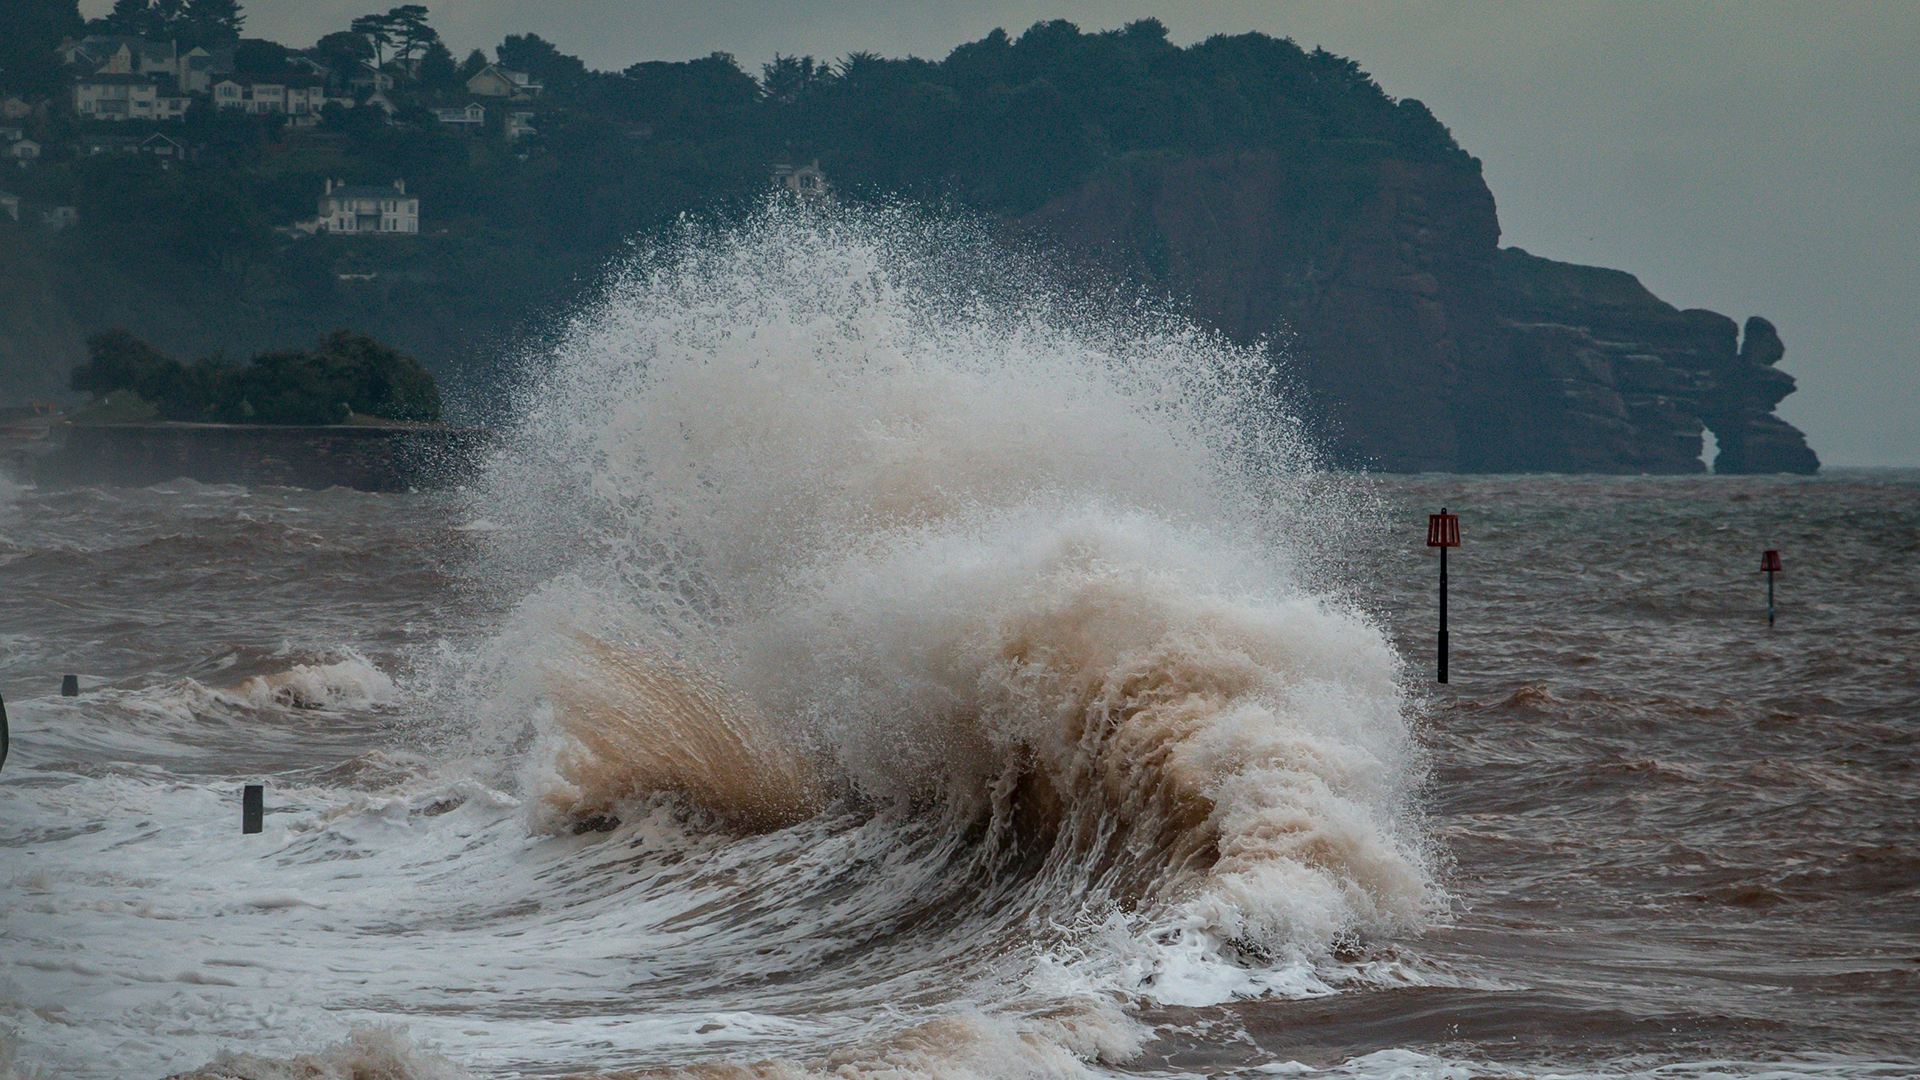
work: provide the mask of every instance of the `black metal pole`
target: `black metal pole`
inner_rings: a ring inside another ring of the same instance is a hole
[[[10,745],[8,723],[3,696],[0,696],[0,768],[3,768],[8,755]]]
[[[1448,682],[1448,640],[1447,617],[1447,548],[1443,545],[1440,550],[1439,609],[1439,624],[1437,644],[1438,664],[1438,682],[1444,684]]]
[[[250,784],[244,786],[243,797],[243,834],[256,834],[263,831],[263,800],[264,790],[261,784]]]
[[[1775,620],[1774,577],[1774,571],[1768,570],[1768,612],[1769,626],[1773,627]]]

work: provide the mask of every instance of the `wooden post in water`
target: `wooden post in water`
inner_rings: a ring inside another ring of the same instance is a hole
[[[79,684],[77,675],[69,674],[62,677],[61,696],[66,697],[76,697],[79,693]]]
[[[256,834],[263,831],[264,798],[264,787],[260,784],[247,784],[243,791],[243,834]]]
[[[3,768],[8,754],[10,745],[9,730],[3,695],[0,695],[0,768]]]
[[[1439,548],[1440,558],[1437,652],[1437,682],[1444,684],[1448,682],[1448,618],[1447,595],[1447,549],[1460,545],[1458,516],[1448,512],[1444,506],[1439,514],[1430,515],[1427,546]]]

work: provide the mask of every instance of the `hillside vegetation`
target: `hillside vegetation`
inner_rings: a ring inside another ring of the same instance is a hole
[[[381,338],[447,376],[455,395],[483,402],[501,356],[550,330],[628,242],[688,212],[726,214],[767,191],[775,164],[818,161],[839,197],[943,202],[1010,219],[1028,214],[1095,178],[1203,155],[1259,150],[1294,163],[1285,212],[1298,221],[1293,259],[1309,260],[1372,189],[1381,157],[1476,173],[1477,165],[1419,101],[1390,99],[1353,61],[1260,34],[1215,37],[1182,49],[1154,19],[1095,34],[1058,20],[964,44],[941,59],[780,57],[752,75],[728,54],[596,72],[533,34],[507,37],[493,57],[543,83],[530,136],[508,140],[494,111],[483,131],[462,133],[436,121],[426,107],[467,102],[459,78],[490,58],[474,55],[456,69],[435,37],[399,74],[398,115],[330,106],[320,126],[295,132],[280,119],[196,106],[184,121],[124,128],[167,131],[194,150],[194,160],[167,170],[135,156],[76,157],[61,148],[104,124],[55,115],[43,124],[48,160],[5,182],[33,204],[76,206],[80,224],[57,234],[16,226],[0,257],[48,283],[59,310],[7,308],[0,344],[21,365],[50,338],[123,327],[171,352],[247,354],[346,325]],[[311,216],[327,178],[383,185],[402,178],[422,203],[417,237],[292,236],[277,230]],[[239,59],[257,67],[285,66],[296,54],[283,46],[242,40]],[[356,32],[343,29],[306,53],[338,64]],[[15,370],[12,386],[46,386],[46,372]],[[68,341],[62,375],[79,347]],[[142,0],[122,0],[132,19]]]

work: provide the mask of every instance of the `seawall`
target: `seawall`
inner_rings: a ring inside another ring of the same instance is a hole
[[[341,487],[380,492],[452,486],[469,477],[492,435],[483,429],[145,423],[141,424],[55,424],[38,452],[16,458],[36,483],[51,485],[82,484],[147,485],[183,477],[200,482],[309,488]]]

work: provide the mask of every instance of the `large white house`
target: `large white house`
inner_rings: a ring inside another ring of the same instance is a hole
[[[391,187],[372,185],[352,185],[328,179],[325,193],[319,201],[318,230],[338,234],[414,234],[419,232],[419,198],[406,193],[403,180],[396,180]]]
[[[191,100],[150,76],[142,74],[109,72],[78,76],[73,86],[74,111],[84,118],[110,120],[169,120],[184,117]]]

